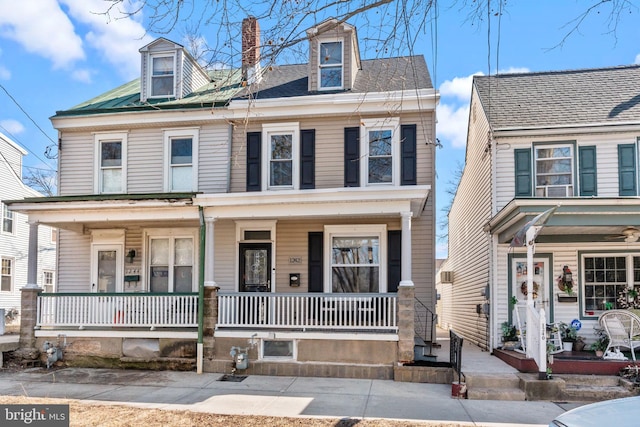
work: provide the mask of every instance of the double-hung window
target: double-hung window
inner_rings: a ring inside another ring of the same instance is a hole
[[[14,213],[7,208],[9,207],[2,202],[2,232],[9,234],[14,234]]]
[[[164,136],[165,140],[167,165],[167,172],[165,175],[165,190],[170,192],[183,191],[197,191],[197,185],[198,143],[198,129],[187,129],[183,130],[166,130]]]
[[[126,169],[127,137],[127,133],[110,133],[108,134],[95,134],[95,141],[96,150],[95,154],[96,162],[95,192],[99,194],[122,193],[126,193]]]
[[[569,197],[573,196],[574,180],[574,166],[573,145],[534,145],[535,161],[535,195],[538,197]]]
[[[386,185],[397,184],[399,180],[400,163],[399,120],[394,118],[387,120],[363,120],[360,135],[361,153],[365,153],[364,161],[361,161],[361,175],[367,185],[377,185],[381,184]]]
[[[343,42],[336,40],[319,42],[319,90],[343,89]]]
[[[591,314],[595,312],[610,309],[625,308],[625,290],[629,287],[634,287],[637,291],[640,284],[640,256],[631,254],[616,254],[594,255],[589,254],[582,257],[584,280],[584,309]]]
[[[263,147],[266,155],[263,160],[267,163],[263,169],[263,182],[268,183],[268,189],[299,189],[299,128],[298,123],[282,123],[284,124],[263,125]]]
[[[9,258],[1,258],[1,274],[0,291],[7,292],[11,292],[13,288],[14,270],[13,259]]]
[[[171,97],[175,96],[175,55],[172,54],[168,55],[154,55],[150,57],[151,63],[150,88],[150,97]]]
[[[335,293],[373,293],[386,292],[387,287],[386,280],[386,225],[344,226],[325,226],[325,246],[330,251],[326,255],[329,259],[327,266],[330,270],[326,276],[330,278],[329,289],[325,284],[325,291]]]
[[[44,271],[43,272],[43,280],[44,292],[49,293],[53,292],[54,290],[54,271],[46,270]]]
[[[196,258],[195,237],[194,233],[169,233],[158,230],[150,233],[148,238],[149,254],[149,265],[150,291],[155,293],[170,292],[194,292],[197,277],[194,264]]]

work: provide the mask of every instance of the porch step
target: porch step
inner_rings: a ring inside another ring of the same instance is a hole
[[[494,400],[517,401],[526,401],[526,394],[520,387],[520,378],[514,374],[466,374],[467,394],[467,398],[471,400]]]
[[[420,336],[414,336],[414,359],[417,361],[437,361],[437,356],[432,353],[432,347],[431,343],[426,343]]]
[[[616,376],[578,375],[560,375],[559,378],[565,381],[565,386],[562,396],[566,401],[598,401],[633,396],[638,394],[629,383]]]

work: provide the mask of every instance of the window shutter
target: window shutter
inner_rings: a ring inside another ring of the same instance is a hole
[[[515,166],[515,197],[530,197],[532,194],[532,181],[531,158],[531,149],[515,149],[514,152],[515,158],[514,162]]]
[[[637,196],[636,171],[636,148],[635,144],[620,144],[618,147],[618,159],[619,193],[620,196]]]
[[[580,196],[597,196],[596,150],[596,146],[581,146],[579,149],[579,158]]]
[[[416,127],[415,123],[410,125],[401,125],[401,185],[417,185],[417,158],[416,135]]]
[[[359,159],[360,155],[359,151],[359,134],[360,130],[359,127],[354,127],[350,128],[345,128],[344,133],[344,187],[360,187],[359,173],[360,163]]]
[[[255,191],[261,191],[261,132],[247,132],[247,143],[246,186],[246,192]]]
[[[323,232],[308,232],[308,292],[323,292]]]
[[[315,189],[315,129],[310,130],[301,130],[301,144],[300,169],[301,167],[300,176],[300,189]]]
[[[388,248],[387,255],[388,253],[388,263],[387,286],[388,292],[397,292],[399,283],[401,279],[401,230],[389,230],[387,238]]]

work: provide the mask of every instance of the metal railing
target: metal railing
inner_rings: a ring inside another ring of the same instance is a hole
[[[463,338],[458,335],[452,330],[449,331],[450,339],[450,363],[454,371],[457,375],[458,379],[458,384],[466,382],[466,377],[462,370],[462,354]]]
[[[396,294],[287,294],[218,292],[218,328],[287,329],[310,330],[353,330],[397,332],[397,321]]]
[[[66,327],[76,327],[80,328],[91,327],[197,327],[198,293],[151,294],[131,293],[58,293],[56,294],[39,294],[37,304],[37,321],[36,326],[41,328]]]
[[[435,326],[437,318],[436,314],[417,298],[415,298],[414,309],[414,323],[415,335],[421,338],[425,343],[429,344],[430,349],[429,353],[431,353],[432,347],[435,342]]]

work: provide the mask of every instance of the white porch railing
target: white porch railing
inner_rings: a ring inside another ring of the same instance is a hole
[[[530,341],[527,342],[527,356],[533,358],[537,365],[540,379],[547,376],[547,348],[546,325],[546,313],[542,307],[539,312],[531,305],[527,305],[527,313],[528,325],[532,325],[527,328],[527,337],[530,337]]]
[[[76,327],[80,328],[91,327],[198,327],[198,293],[180,294],[103,294],[99,293],[83,294],[72,294],[59,293],[38,295],[37,310],[37,327],[44,328],[67,327]]]
[[[311,330],[355,330],[397,332],[397,319],[396,294],[280,294],[258,293],[238,293],[218,292],[218,328],[286,329]]]

